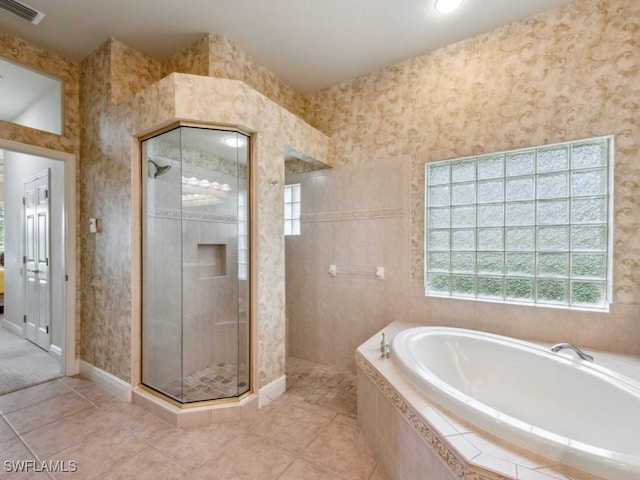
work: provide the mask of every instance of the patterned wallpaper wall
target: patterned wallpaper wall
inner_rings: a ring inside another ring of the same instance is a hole
[[[149,130],[172,118],[199,118],[246,125],[259,132],[256,147],[260,224],[258,235],[260,251],[258,270],[260,286],[259,365],[262,386],[280,376],[284,370],[284,281],[281,206],[284,175],[283,152],[286,145],[323,161],[334,157],[331,140],[336,146],[338,166],[406,156],[411,165],[411,270],[413,287],[421,287],[423,267],[423,167],[425,162],[614,133],[616,140],[614,301],[619,304],[640,305],[640,247],[636,239],[640,223],[640,113],[640,2],[633,0],[577,0],[565,6],[321,91],[305,99],[221,35],[208,35],[166,61],[153,60],[113,39],[79,65],[6,34],[0,32],[0,55],[65,79],[65,132],[61,137],[0,121],[0,137],[81,155],[79,196],[82,200],[78,225],[84,225],[89,216],[103,218],[103,234],[92,236],[79,227],[82,270],[78,284],[81,310],[82,359],[129,381],[132,369],[132,295],[131,274],[132,226],[131,134]],[[234,79],[226,81],[180,74],[156,81],[173,71]],[[413,300],[412,312],[424,308],[424,298]],[[90,287],[94,274],[100,276],[102,288]],[[268,186],[267,178],[280,180],[279,187]],[[308,119],[319,131],[310,128],[297,117]]]
[[[77,154],[79,149],[80,128],[79,109],[79,81],[80,71],[77,63],[3,32],[0,32],[0,56],[12,61],[64,80],[64,114],[63,135],[58,135],[33,129],[0,120],[0,137],[31,145],[47,148],[54,150]]]
[[[80,69],[77,63],[67,59],[49,51],[6,33],[0,32],[0,56],[17,63],[48,74],[63,80],[64,96],[64,119],[62,136],[0,120],[0,138],[6,139],[25,144],[78,155],[80,146],[80,102],[79,87]],[[80,324],[80,310],[81,284],[76,282],[76,324]],[[78,260],[76,264],[76,278],[80,277],[81,264],[80,260],[80,242],[76,246],[76,255]],[[76,340],[76,354],[80,354],[80,337],[78,332]],[[76,211],[80,211],[80,197],[76,196]],[[76,192],[79,192],[79,182],[76,181]],[[79,218],[76,222],[76,229],[79,229]],[[76,174],[79,179],[79,171],[77,167]]]
[[[289,86],[224,36],[219,34],[208,34],[164,62],[163,71],[165,75],[174,72],[186,73],[238,80],[243,82],[296,115],[303,119],[309,100]]]
[[[210,76],[240,80],[303,119],[308,102],[305,97],[290,87],[241,49],[236,46],[225,37],[219,34],[209,35],[209,54]]]
[[[614,301],[623,304],[640,304],[640,246],[637,235],[640,224],[640,161],[640,2],[628,0],[578,0],[567,5],[359,78],[316,93],[310,98],[309,117],[311,124],[329,135],[336,144],[336,165],[353,164],[408,154],[412,160],[412,226],[411,267],[414,287],[423,284],[424,162],[610,134],[615,134],[615,196]]]
[[[98,236],[82,231],[83,284],[82,301],[82,359],[128,381],[133,378],[132,367],[136,361],[136,346],[132,292],[132,264],[138,260],[132,257],[132,223],[137,214],[132,208],[136,182],[132,177],[131,136],[149,132],[178,118],[215,123],[242,125],[256,132],[254,160],[257,169],[258,231],[254,234],[258,256],[256,268],[258,278],[257,353],[260,385],[266,385],[284,374],[285,340],[284,299],[284,247],[282,213],[285,150],[289,145],[315,159],[331,162],[333,155],[332,145],[328,138],[250,87],[238,81],[175,73],[152,85],[158,70],[148,68],[153,62],[112,39],[82,63],[82,95],[83,117],[82,170],[83,224],[91,217],[102,218],[103,230]],[[114,107],[115,99],[136,91],[135,95]],[[101,278],[101,288],[90,287],[92,278]],[[269,177],[280,181],[275,187],[268,184]],[[111,83],[101,82],[110,77]]]

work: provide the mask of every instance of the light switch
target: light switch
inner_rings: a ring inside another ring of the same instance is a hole
[[[96,218],[90,218],[89,221],[89,229],[90,233],[97,233],[98,231],[98,219]]]

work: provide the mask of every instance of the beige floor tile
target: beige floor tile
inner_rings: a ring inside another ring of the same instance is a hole
[[[73,377],[65,377],[59,380],[73,390],[77,392],[82,396],[99,407],[107,407],[115,402],[122,402],[111,394],[91,381],[79,376],[75,376]]]
[[[152,447],[148,447],[136,455],[121,463],[102,475],[98,477],[98,480],[129,480],[133,479],[138,480],[179,480],[184,478],[188,475],[188,471],[159,451]]]
[[[369,480],[388,480],[388,478],[385,473],[379,465],[376,466],[376,467],[369,478]]]
[[[276,480],[294,460],[294,455],[268,442],[261,437],[250,434],[247,435],[224,451],[223,454],[203,465],[196,473],[193,480]]]
[[[334,421],[328,425],[302,453],[302,457],[313,463],[328,469],[345,478],[356,480],[367,480],[375,467],[376,462],[371,452],[366,445],[358,429],[340,422]]]
[[[7,394],[0,396],[0,411],[5,414],[24,408],[59,395],[65,394],[70,392],[69,388],[58,380],[54,380],[45,383]]]
[[[283,475],[279,477],[279,480],[339,480],[335,473],[301,459],[297,459],[284,473]]]
[[[93,478],[108,471],[108,470],[134,456],[141,451],[148,447],[147,443],[128,429],[119,425],[117,425],[88,436],[82,442],[54,454],[48,460],[69,462],[73,461],[77,462],[77,472],[71,473],[54,474],[55,478],[68,478],[72,479],[87,478]]]
[[[29,471],[23,472],[13,474],[2,480],[46,480],[55,479],[52,475],[46,472],[40,471],[33,471]]]
[[[264,438],[276,445],[292,452],[301,452],[331,420],[301,408],[295,406],[291,408],[285,408],[274,411],[271,415],[253,428],[251,432]]]
[[[187,469],[196,469],[209,460],[220,455],[228,447],[247,433],[230,424],[212,424],[207,426],[181,429],[175,428],[167,432],[163,437],[150,442],[159,450],[172,458]]]
[[[356,381],[354,372],[344,368],[333,366],[318,365],[293,357],[287,357],[287,394],[303,399],[306,403],[323,407],[342,414],[355,418],[356,414]]]
[[[257,408],[241,416],[241,418],[237,418],[223,423],[232,424],[244,430],[249,430],[269,416],[272,412],[280,407],[279,398],[262,408]]]
[[[356,419],[349,416],[341,415],[343,414],[339,414],[335,417],[335,421],[355,428],[357,427],[356,420]]]
[[[19,434],[24,434],[34,429],[58,420],[63,417],[86,408],[90,408],[91,404],[73,392],[68,392],[15,411],[5,416],[7,420],[14,427]]]
[[[15,433],[13,430],[3,418],[0,418],[0,441],[5,441],[15,437]]]
[[[165,435],[176,428],[150,412],[137,405],[131,403],[114,400],[108,406],[104,406],[104,410],[113,420],[126,426],[142,436],[142,437],[151,441],[159,440]]]
[[[5,464],[6,461],[11,462],[16,462],[34,460],[34,458],[18,437],[14,437],[14,438],[0,442],[0,459],[2,462],[0,465],[0,479],[4,479],[8,477],[16,475],[16,469],[18,466],[14,463],[10,463],[7,467]]]
[[[329,408],[325,406],[309,403],[302,398],[295,395],[290,395],[286,393],[276,400],[280,406],[296,406],[330,419],[335,418],[338,414],[335,409]]]
[[[94,407],[90,407],[71,414],[59,420],[26,433],[21,437],[40,458],[46,458],[58,452],[83,441],[91,435],[110,428],[116,425],[109,417]]]
[[[297,363],[296,377],[302,382],[295,385],[293,393],[288,392],[266,407],[249,413],[239,420],[184,429],[173,427],[140,407],[117,399],[92,382],[81,377],[68,377],[0,397],[0,403],[6,410],[7,419],[20,428],[24,440],[40,458],[68,462],[72,460],[78,463],[79,472],[66,474],[55,474],[55,478],[146,479],[223,480],[262,479],[303,480],[370,480],[386,480],[382,473],[374,470],[375,463],[360,442],[354,420],[350,415],[349,396],[341,393],[351,382],[343,370],[302,361]],[[7,455],[31,458],[29,451],[13,433],[11,427],[0,420],[0,459]],[[0,479],[12,478],[54,478],[44,473],[14,474],[0,471]]]

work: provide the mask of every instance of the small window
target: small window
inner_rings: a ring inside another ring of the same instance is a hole
[[[247,204],[247,197],[246,192],[240,191],[238,194],[238,278],[241,280],[247,280],[249,272],[249,243],[248,212],[249,208]]]
[[[0,104],[0,120],[6,121],[36,129],[61,135],[63,131],[62,111],[63,93],[63,81],[22,66],[0,57],[0,96],[2,100]]]
[[[612,137],[606,137],[426,164],[425,281],[427,295],[433,295],[579,307],[606,308],[610,297],[611,281],[611,248],[612,156],[611,151]]]
[[[300,235],[300,223],[301,201],[301,197],[300,184],[293,184],[289,185],[285,185],[284,198],[284,223],[285,235]]]

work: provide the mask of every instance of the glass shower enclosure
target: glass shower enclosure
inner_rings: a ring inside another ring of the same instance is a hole
[[[250,341],[249,184],[250,137],[240,132],[188,126],[180,126],[142,141],[142,385],[181,404],[238,397],[249,390]]]

